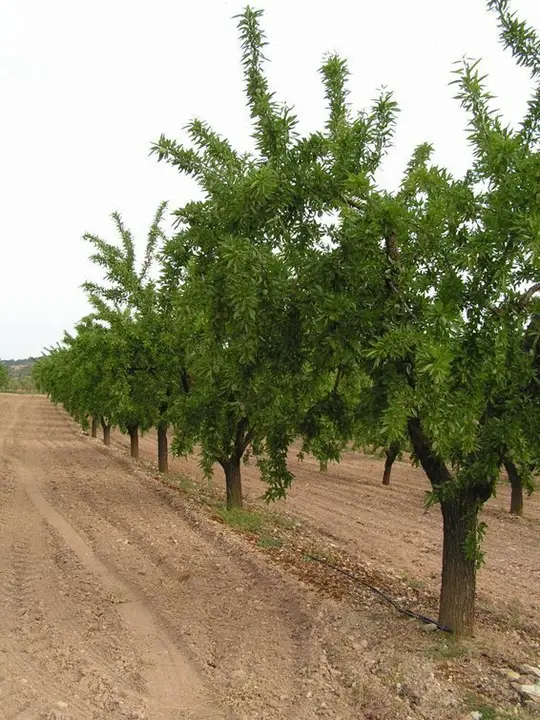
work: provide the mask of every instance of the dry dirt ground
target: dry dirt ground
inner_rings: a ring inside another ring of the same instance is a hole
[[[425,511],[424,502],[429,483],[423,471],[405,462],[395,462],[390,487],[382,486],[383,463],[379,459],[352,452],[345,455],[340,463],[331,465],[326,473],[320,472],[318,462],[310,456],[299,462],[294,451],[290,453],[289,465],[295,479],[286,500],[276,503],[275,507],[285,509],[322,531],[336,543],[347,548],[349,553],[389,572],[430,588],[437,594],[439,589],[442,546],[442,523],[438,505]],[[481,519],[488,524],[484,545],[486,563],[478,577],[478,588],[481,607],[535,625],[540,633],[540,492],[525,498],[525,512],[522,518],[509,515],[510,489],[506,481],[498,487],[497,497],[491,499],[484,508]],[[244,495],[253,501],[260,500],[265,490],[255,466],[242,467]],[[170,469],[185,473],[199,480],[203,477],[196,456],[187,459],[170,457]],[[141,439],[142,456],[153,459],[157,454],[155,437],[150,433]],[[217,465],[214,472],[215,485],[224,486],[223,471]],[[117,433],[114,439],[127,447],[129,441]]]
[[[512,520],[506,514],[506,492],[488,506],[487,569],[481,572],[478,637],[459,646],[442,633],[423,633],[417,621],[404,618],[364,589],[338,585],[331,572],[317,575],[311,564],[292,564],[236,534],[191,497],[160,482],[151,464],[156,442],[150,434],[141,441],[143,460],[137,464],[125,455],[125,439],[117,436],[110,449],[82,433],[65,413],[40,396],[0,395],[0,720],[86,720],[210,718],[237,719],[364,718],[373,720],[470,718],[475,711],[483,718],[531,717],[503,670],[540,662],[538,538],[540,510],[535,498],[527,503],[525,520]],[[421,503],[425,484],[420,473],[400,463],[389,488],[380,487],[381,462],[352,454],[326,475],[320,475],[312,460],[294,467],[298,483],[283,507],[318,550],[356,558],[360,570],[424,611],[435,612],[441,528],[436,508],[424,516]],[[246,471],[246,492],[254,501],[263,491],[253,468]],[[173,460],[172,469],[198,475],[197,461]]]

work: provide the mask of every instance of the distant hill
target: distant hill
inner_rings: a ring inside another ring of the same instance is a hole
[[[1,363],[9,366],[13,366],[30,365],[35,363],[39,358],[35,357],[27,357],[29,358],[16,359],[0,360]]]
[[[10,379],[8,390],[15,391],[32,392],[35,388],[31,377],[33,366],[38,359],[34,357],[27,357],[29,358],[16,359],[0,360],[0,363],[7,366]]]
[[[16,359],[0,360],[1,363],[7,366],[11,374],[22,375],[30,375],[32,367],[38,359],[34,357],[27,357],[29,358]]]

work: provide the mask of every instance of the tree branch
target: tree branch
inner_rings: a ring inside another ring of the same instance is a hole
[[[526,291],[520,296],[518,300],[518,304],[521,309],[524,309],[529,302],[536,293],[540,291],[540,282],[534,284]]]
[[[181,374],[181,381],[184,392],[187,394],[189,393],[191,385],[191,380],[188,373],[187,373],[186,369],[182,369]]]
[[[251,440],[251,437],[246,444],[246,437],[250,435],[247,433],[248,427],[248,419],[244,417],[237,423],[237,427],[234,445],[235,453],[236,456],[239,460]]]
[[[517,307],[521,310],[525,309],[527,305],[536,293],[540,292],[540,282],[534,284],[526,291],[519,296],[516,301]],[[502,315],[505,310],[509,308],[512,303],[513,302],[509,301],[499,306],[491,306],[489,309],[495,314],[499,316]]]
[[[339,384],[343,375],[343,366],[340,364],[337,369],[334,385],[332,390],[332,394],[336,394],[338,390]]]

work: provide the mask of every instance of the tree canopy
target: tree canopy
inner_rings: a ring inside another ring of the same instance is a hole
[[[38,368],[39,384],[78,418],[99,417],[124,429],[158,427],[161,470],[168,425],[174,425],[174,452],[188,454],[198,446],[206,475],[219,463],[225,472],[228,507],[242,506],[240,461],[253,456],[267,485],[267,499],[282,498],[293,479],[286,460],[291,443],[300,436],[303,451],[315,454],[323,465],[338,458],[350,442],[396,449],[407,444],[432,483],[427,503],[441,503],[444,534],[440,624],[465,635],[473,630],[476,568],[482,563],[480,510],[495,491],[502,463],[512,462],[526,485],[538,458],[537,325],[539,281],[540,201],[540,43],[534,31],[512,14],[507,0],[489,0],[487,7],[497,15],[502,43],[531,75],[532,95],[521,123],[511,128],[495,110],[478,62],[463,61],[454,69],[457,98],[465,113],[473,162],[462,178],[433,163],[433,147],[423,143],[414,150],[396,192],[383,190],[376,180],[386,154],[391,151],[399,110],[391,93],[382,90],[369,108],[354,113],[348,100],[350,79],[346,60],[330,54],[319,69],[328,107],[324,126],[302,136],[293,109],[277,101],[266,76],[261,11],[248,8],[238,17],[245,95],[252,123],[253,151],[243,154],[199,118],[188,123],[183,142],[163,136],[151,147],[157,158],[196,180],[203,197],[174,210],[175,230],[167,238],[160,228],[166,206],[161,206],[151,227],[141,270],[136,269],[133,239],[118,215],[113,216],[122,244],[113,246],[91,234],[85,237],[96,248],[92,260],[104,269],[105,285],[84,285],[95,311]],[[154,279],[149,274],[154,260],[160,270]]]

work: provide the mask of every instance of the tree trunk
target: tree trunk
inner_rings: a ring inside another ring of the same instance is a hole
[[[476,543],[477,529],[478,503],[473,494],[466,492],[441,503],[443,519],[443,560],[439,615],[439,623],[454,631],[456,635],[471,636],[474,630],[475,596],[476,586],[476,549],[473,543]],[[466,550],[469,543],[470,555]]]
[[[243,508],[242,492],[240,459],[234,456],[223,464],[226,480],[226,489],[227,509],[229,510],[233,508]]]
[[[516,515],[521,516],[523,513],[523,488],[516,465],[511,460],[505,459],[504,464],[511,486],[511,496],[510,513]]]
[[[382,484],[387,486],[390,485],[391,470],[399,452],[400,447],[398,443],[393,443],[385,450],[386,458]]]
[[[476,563],[475,550],[469,558],[466,552],[466,543],[476,542],[477,520],[479,504],[478,497],[472,490],[460,491],[452,487],[453,492],[450,498],[441,502],[443,521],[443,549],[442,578],[439,613],[439,622],[459,635],[472,635],[474,628],[475,591],[476,585]],[[410,418],[408,422],[409,435],[416,455],[435,490],[453,482],[453,477],[445,464],[433,450],[429,439],[424,433],[419,418]],[[482,500],[486,501],[490,494],[486,492]]]
[[[109,423],[107,423],[102,417],[101,422],[101,423],[103,431],[103,443],[107,446],[111,445],[110,444],[110,437],[111,427]]]
[[[163,422],[158,424],[158,464],[159,472],[163,473],[168,472],[168,444],[167,431],[168,427],[167,423]]]
[[[128,430],[130,438],[130,443],[131,457],[138,459],[139,457],[139,441],[138,424],[128,427]]]
[[[96,419],[92,418],[91,427],[91,436],[94,438],[98,437],[97,436],[97,430],[98,424]]]

